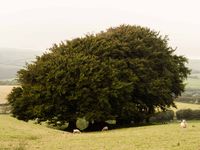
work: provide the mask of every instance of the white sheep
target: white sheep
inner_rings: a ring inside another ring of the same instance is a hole
[[[77,133],[80,134],[82,132],[78,129],[73,129],[73,133]]]
[[[107,131],[108,129],[108,127],[106,126],[102,128],[102,131]]]
[[[186,128],[187,126],[186,120],[182,120],[181,124],[179,125],[183,128]]]

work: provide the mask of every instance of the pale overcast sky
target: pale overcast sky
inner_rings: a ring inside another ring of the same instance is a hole
[[[121,24],[139,25],[149,27],[154,30],[159,31],[163,35],[168,35],[170,40],[170,44],[173,48],[177,47],[177,53],[190,58],[200,58],[200,0],[0,0],[0,47],[8,48],[31,49],[39,50],[43,51],[52,46],[53,43],[58,43],[61,41],[74,38],[89,33],[96,33],[109,27],[113,26],[117,26]]]

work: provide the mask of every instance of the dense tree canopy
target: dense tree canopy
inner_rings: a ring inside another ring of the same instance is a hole
[[[158,32],[138,26],[122,25],[115,28],[110,28],[106,31],[93,35],[88,35],[68,41],[53,46],[50,51],[37,58],[35,62],[27,64],[26,68],[19,71],[18,76],[21,87],[15,88],[10,94],[8,100],[13,107],[12,114],[19,119],[26,120],[38,118],[40,120],[47,120],[56,124],[58,121],[62,123],[68,122],[72,125],[76,123],[77,118],[84,118],[91,123],[101,123],[110,120],[115,120],[119,124],[126,124],[132,121],[139,122],[149,118],[153,114],[157,108],[164,110],[169,107],[174,106],[174,99],[181,95],[184,90],[184,81],[190,72],[184,64],[188,61],[185,57],[174,54],[175,50],[168,46],[168,41],[167,37],[162,37]]]

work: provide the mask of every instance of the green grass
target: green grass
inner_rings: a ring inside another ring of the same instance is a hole
[[[158,125],[130,128],[123,129],[111,130],[107,132],[94,132],[90,133],[74,134],[70,133],[47,128],[43,126],[30,123],[23,122],[13,118],[7,115],[0,115],[0,150],[57,150],[61,149],[66,150],[180,150],[198,150],[200,147],[199,138],[200,140],[200,134],[198,134],[200,130],[200,122],[196,121],[188,122],[188,128],[184,129],[180,128],[179,123],[174,123],[162,125]]]
[[[123,129],[111,130],[107,132],[94,132],[90,133],[74,134],[57,130],[51,129],[40,125],[36,125],[31,122],[27,123],[16,119],[8,115],[0,115],[0,150],[66,150],[200,150],[200,145],[199,141],[200,137],[199,130],[200,132],[200,121],[188,121],[188,128],[184,129],[180,128],[180,123],[176,122],[168,124],[161,125],[157,125],[138,127],[127,128]],[[178,109],[184,109],[188,108],[195,109],[200,109],[200,105],[193,104],[189,104],[176,102]]]

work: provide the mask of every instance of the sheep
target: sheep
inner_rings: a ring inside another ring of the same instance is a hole
[[[73,129],[73,133],[75,134],[76,133],[80,134],[82,132],[78,129]]]
[[[102,128],[102,131],[107,131],[108,130],[108,126],[106,126]]]
[[[35,124],[40,124],[41,126],[41,122],[39,118],[35,118],[34,123]]]
[[[181,124],[179,125],[183,128],[186,128],[187,126],[186,120],[182,120]]]

